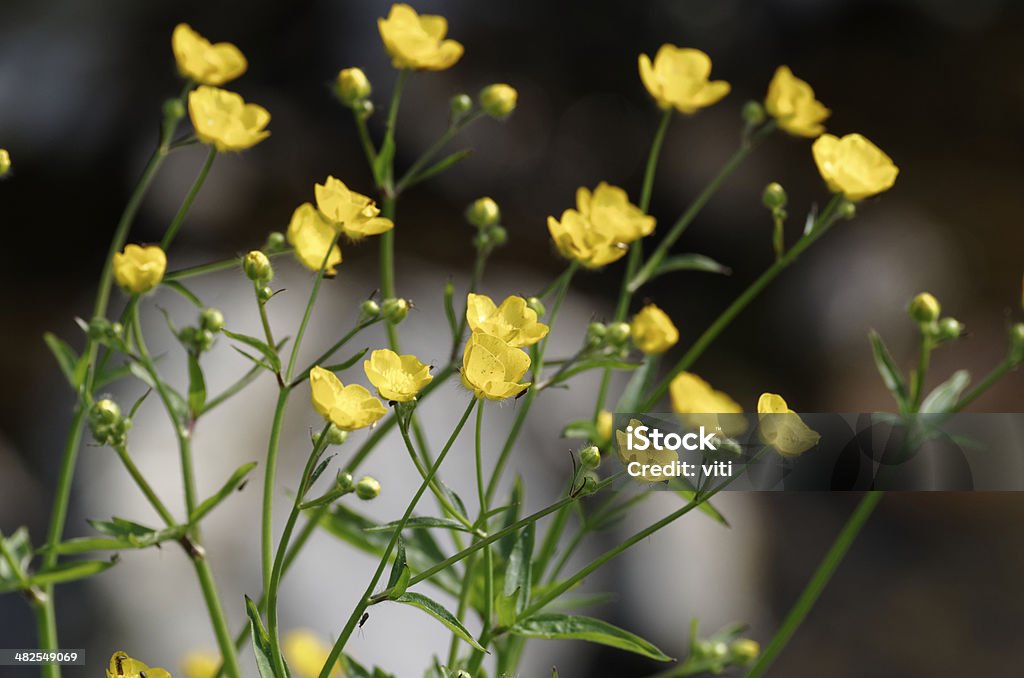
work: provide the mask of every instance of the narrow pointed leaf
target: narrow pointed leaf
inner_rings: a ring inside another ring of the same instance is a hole
[[[651,643],[632,633],[596,618],[555,614],[539,614],[519,623],[510,629],[510,633],[524,637],[548,639],[578,639],[614,647],[638,654],[659,661],[671,661],[672,659]]]
[[[47,332],[43,334],[44,341],[52,353],[64,375],[73,389],[77,389],[82,383],[78,380],[77,369],[79,359],[72,348],[64,341],[52,333]]]
[[[273,371],[280,371],[281,367],[280,359],[276,350],[265,342],[257,338],[239,333],[235,333],[225,329],[221,331],[230,338],[243,343],[258,350],[265,358],[267,362],[273,369]]]
[[[254,650],[256,665],[261,678],[286,678],[276,676],[273,666],[271,644],[270,638],[262,622],[258,608],[249,597],[245,595],[246,611],[249,619],[250,633]]]
[[[30,584],[34,586],[44,586],[72,581],[93,576],[102,572],[114,566],[115,562],[110,560],[79,560],[60,563],[50,568],[39,571],[30,578]]]
[[[675,271],[688,270],[700,271],[727,275],[731,274],[731,269],[723,265],[711,258],[700,254],[689,253],[666,257],[657,267],[652,277]]]
[[[441,605],[429,597],[412,592],[407,592],[401,596],[393,599],[396,602],[413,606],[422,610],[439,621],[476,650],[486,652],[485,648],[479,644],[462,623],[454,615]]]
[[[933,390],[923,401],[920,408],[920,413],[947,413],[959,400],[962,393],[970,382],[970,373],[966,370],[958,370],[948,379]]]
[[[195,524],[233,493],[241,484],[249,473],[257,466],[257,462],[249,462],[239,467],[216,493],[205,500],[196,507],[189,519],[190,524]]]

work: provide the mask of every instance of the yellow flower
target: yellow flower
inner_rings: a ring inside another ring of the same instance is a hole
[[[663,353],[676,344],[679,338],[678,331],[668,315],[654,304],[648,304],[634,316],[630,324],[631,334],[634,345],[646,354],[659,354]]]
[[[515,109],[517,102],[518,94],[516,89],[505,83],[496,83],[487,86],[480,92],[480,101],[481,109],[488,115],[497,119],[503,119],[509,116]]]
[[[712,388],[708,382],[693,373],[681,372],[671,381],[669,391],[673,410],[681,416],[682,420],[692,427],[704,426],[707,430],[718,431],[727,436],[734,436],[743,433],[747,427],[746,419],[742,415],[742,407],[725,393]]]
[[[702,51],[665,44],[660,47],[653,62],[645,53],[639,56],[639,67],[641,78],[645,87],[661,108],[675,107],[680,113],[691,114],[702,108],[712,105],[728,94],[730,90],[729,82],[722,81],[709,81],[711,58]]]
[[[529,357],[524,351],[510,346],[500,339],[490,335],[473,332],[467,342],[464,353],[461,377],[463,385],[472,390],[477,398],[485,398],[491,400],[501,400],[521,394],[531,383],[518,383],[529,367],[531,362]]]
[[[820,435],[808,427],[799,416],[789,408],[785,400],[777,394],[763,393],[758,400],[759,432],[762,441],[776,449],[778,453],[786,457],[796,457],[819,443]]]
[[[311,203],[302,203],[293,213],[286,234],[288,243],[294,248],[296,256],[301,263],[310,270],[319,271],[327,253],[327,249],[335,240],[336,232]],[[328,277],[336,275],[336,265],[342,263],[342,254],[339,246],[335,243],[328,258],[324,273]]]
[[[489,296],[468,293],[466,315],[471,331],[495,336],[511,346],[519,348],[535,344],[548,334],[549,328],[546,324],[538,322],[536,312],[528,307],[525,299],[518,296],[509,296],[498,307]]]
[[[625,244],[618,240],[613,233],[595,228],[590,220],[574,209],[568,209],[563,212],[561,220],[557,220],[552,216],[548,216],[548,228],[556,247],[563,256],[577,261],[587,268],[599,268],[617,260],[625,254],[628,248]]]
[[[381,37],[395,67],[401,69],[444,70],[454,65],[462,56],[464,49],[460,43],[451,39],[444,39],[447,32],[447,21],[444,17],[435,15],[420,15],[409,5],[402,3],[392,6],[387,19],[378,19],[378,25]]]
[[[602,444],[608,442],[611,438],[613,422],[613,415],[610,411],[601,409],[596,418],[595,427],[597,435]]]
[[[180,22],[175,28],[172,35],[172,49],[181,75],[200,84],[218,86],[235,79],[245,73],[247,66],[246,58],[235,44],[224,42],[212,44],[188,25]]]
[[[791,134],[804,137],[816,137],[824,132],[825,128],[822,123],[832,112],[816,99],[812,87],[806,82],[794,76],[791,70],[786,66],[779,66],[770,83],[765,101],[765,110],[777,120],[779,127]]]
[[[340,70],[337,77],[337,86],[339,95],[344,103],[351,105],[370,96],[372,89],[371,84],[364,72],[359,68],[355,67],[351,67]]]
[[[352,240],[358,240],[366,236],[381,234],[392,229],[394,225],[392,220],[378,216],[380,212],[374,200],[366,196],[350,190],[343,182],[329,175],[323,184],[316,184],[315,191],[317,206],[321,213]]]
[[[312,404],[318,413],[344,431],[352,431],[372,425],[386,414],[387,410],[384,405],[363,386],[356,384],[344,385],[334,373],[317,366],[310,371],[310,380]]]
[[[187,652],[181,663],[182,672],[186,678],[214,678],[221,664],[220,656],[214,653],[206,651]]]
[[[200,86],[189,94],[188,103],[189,114],[197,136],[201,142],[212,145],[220,152],[246,150],[269,136],[270,132],[265,129],[270,120],[270,113],[261,106],[245,102],[241,96],[233,92],[212,87]]]
[[[122,651],[117,651],[111,657],[106,673],[106,678],[152,678],[171,678],[169,672],[161,668],[151,668],[141,661],[132,658]]]
[[[400,355],[389,349],[374,350],[369,360],[364,361],[364,370],[368,379],[378,390],[382,397],[392,401],[403,402],[414,400],[419,391],[431,382],[430,368],[413,355]]]
[[[284,638],[282,644],[282,650],[292,674],[296,678],[317,678],[320,674],[321,669],[330,655],[331,647],[327,645],[313,632],[306,630],[295,630],[288,633]],[[341,676],[340,666],[336,664],[329,675],[333,678]]]
[[[653,440],[647,450],[629,449],[627,432],[620,430],[615,431],[617,454],[623,465],[627,467],[634,462],[641,464],[641,475],[629,475],[643,482],[653,483],[664,482],[667,478],[662,475],[654,475],[648,472],[644,472],[643,465],[655,466],[662,466],[675,463],[679,458],[678,452],[672,450],[655,447]],[[630,419],[629,427],[635,428],[643,425],[638,419]]]
[[[645,214],[629,201],[627,193],[621,188],[601,182],[593,192],[584,187],[578,188],[576,194],[577,210],[592,223],[595,229],[612,234],[617,241],[627,244],[646,236],[653,231],[656,221],[654,217]]]
[[[11,162],[9,153],[7,149],[0,148],[0,177],[2,177],[9,173],[11,166]]]
[[[850,134],[840,138],[830,134],[823,134],[812,144],[812,152],[820,173],[832,192],[841,193],[850,201],[858,201],[885,191],[893,186],[899,171],[889,156],[860,134]]]
[[[124,249],[123,253],[115,253],[113,261],[114,275],[117,284],[127,292],[131,294],[140,294],[150,291],[160,283],[166,270],[167,260],[164,252],[159,246],[141,246],[129,243]]]

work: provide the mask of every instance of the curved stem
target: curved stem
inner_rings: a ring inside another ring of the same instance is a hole
[[[274,412],[268,444],[268,448],[264,472],[264,480],[261,519],[261,558],[263,578],[263,590],[268,591],[270,587],[273,565],[273,496],[276,472],[276,463],[280,445],[280,440],[288,399],[290,392],[287,388],[280,388]]]
[[[999,380],[1015,368],[1017,367],[1017,363],[1008,357],[993,369],[977,386],[973,388],[961,398],[950,411],[955,413],[960,411],[980,396]]]
[[[175,216],[164,235],[160,245],[162,249],[167,250],[177,234],[208,175],[217,154],[216,147],[210,146],[207,156],[194,182]]]

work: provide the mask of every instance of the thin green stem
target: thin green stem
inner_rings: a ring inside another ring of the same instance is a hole
[[[860,501],[794,605],[784,619],[782,624],[754,665],[746,675],[746,678],[757,678],[765,674],[813,607],[858,535],[885,493],[881,491],[872,491],[865,494]]]
[[[469,403],[465,411],[431,469],[410,502],[402,518],[396,527],[374,574],[333,647],[321,671],[319,678],[328,678],[333,668],[363,613],[373,600],[373,593],[390,559],[391,554],[416,505],[443,462],[476,405],[476,400],[472,399]]]
[[[200,584],[206,606],[212,622],[224,665],[224,672],[231,678],[240,678],[242,674],[233,642],[219,597],[217,587],[209,563],[204,556],[192,559]]]
[[[959,412],[979,397],[998,381],[1011,371],[1017,367],[1018,363],[1007,357],[988,374],[980,383],[965,394],[955,405],[950,412]]]
[[[289,385],[289,389],[297,386],[307,379],[312,368],[316,366],[321,365],[328,360],[339,350],[360,332],[382,320],[380,316],[376,318],[365,321],[358,324],[333,345],[325,351],[296,377]]]
[[[136,484],[167,526],[175,526],[175,521],[173,516],[158,496],[130,457],[125,443],[113,446],[123,465]]]
[[[312,314],[313,308],[317,299],[327,266],[328,261],[340,234],[336,234],[327,248],[319,269],[316,274],[311,292],[305,308],[301,322],[293,344],[284,377],[284,381],[286,384],[291,382],[301,345]]]
[[[926,335],[923,332],[920,341],[918,364],[917,369],[911,374],[911,388],[910,399],[912,412],[916,412],[919,410],[923,396],[924,387],[927,371],[929,367],[931,353],[934,347],[933,341]]]
[[[167,250],[176,236],[208,175],[217,154],[215,146],[210,146],[207,156],[194,182],[174,218],[165,233],[161,243],[161,248]]]
[[[27,592],[30,589],[31,585],[29,580],[21,565],[14,556],[5,540],[2,532],[0,532],[0,554],[19,583],[20,587]]]
[[[475,436],[475,449],[476,475],[479,507],[478,528],[486,532],[487,523],[486,517],[489,510],[483,475],[482,444],[483,400],[480,400],[477,409]],[[483,550],[484,584],[484,597],[482,615],[482,630],[479,638],[485,637],[489,634],[492,622],[493,612],[494,585],[493,556],[491,547],[486,545]],[[485,653],[479,650],[474,650],[469,663],[469,670],[471,674],[475,674]],[[467,576],[467,582],[471,578]]]
[[[273,565],[273,495],[275,487],[276,463],[279,451],[281,434],[290,390],[286,388],[280,388],[274,412],[268,444],[268,448],[264,472],[264,479],[261,521],[261,558],[263,578],[263,590],[268,591],[270,587]]]
[[[478,110],[449,125],[444,134],[435,141],[410,167],[398,182],[395,188],[395,194],[399,195],[406,189],[416,183],[420,174],[434,157],[464,129],[486,115],[482,110]]]
[[[352,111],[361,145],[369,165],[372,169],[376,159],[376,152],[366,124],[366,118],[361,111],[353,108]]]
[[[168,281],[179,281],[208,274],[241,267],[240,257],[232,257],[232,258],[206,264],[199,265],[170,272],[165,275],[163,280]],[[292,247],[268,253],[265,254],[270,258],[272,258],[292,253]]]

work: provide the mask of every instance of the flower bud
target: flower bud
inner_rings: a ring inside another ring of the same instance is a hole
[[[202,329],[207,330],[215,334],[219,332],[223,329],[225,321],[222,312],[214,308],[207,308],[202,311],[199,317],[199,322]]]
[[[185,116],[186,112],[185,106],[181,99],[177,98],[166,99],[163,105],[164,122],[172,124],[180,120]]]
[[[487,86],[481,91],[479,99],[481,107],[485,113],[493,118],[501,120],[506,118],[515,110],[518,94],[514,87],[503,83],[496,83]]]
[[[365,120],[372,116],[375,110],[374,104],[369,99],[365,99],[357,103],[355,109],[364,120]]]
[[[607,328],[605,324],[598,322],[593,322],[588,325],[586,339],[587,346],[596,347],[604,342],[607,332]]]
[[[100,425],[109,425],[114,423],[121,418],[121,410],[115,401],[108,399],[103,399],[94,403],[90,413],[90,420]]]
[[[489,249],[493,249],[505,245],[508,239],[507,231],[504,227],[497,225],[486,228],[482,233],[484,242]]]
[[[87,335],[94,341],[102,341],[108,339],[111,333],[111,325],[108,319],[102,316],[98,316],[89,321]]]
[[[337,487],[343,490],[352,490],[354,483],[351,473],[344,471],[338,471],[335,482]]]
[[[268,257],[261,250],[252,250],[243,258],[243,269],[247,277],[254,282],[260,284],[265,284],[271,281],[273,277],[273,269]]]
[[[953,340],[959,338],[963,332],[964,326],[954,318],[950,317],[939,319],[936,335],[940,341]]]
[[[342,102],[347,106],[351,107],[370,96],[372,89],[370,82],[365,74],[360,68],[344,68],[337,75],[337,91]]]
[[[617,346],[622,346],[630,338],[631,332],[630,324],[623,322],[617,322],[609,325],[607,329],[607,338],[610,344]]]
[[[580,490],[577,492],[578,496],[587,496],[594,493],[597,489],[599,481],[596,475],[589,471],[583,478]]]
[[[371,299],[367,299],[361,304],[360,311],[360,322],[363,322],[377,318],[380,315],[381,311],[380,307],[377,302]]]
[[[0,148],[0,177],[7,175],[10,171],[12,165],[11,162],[9,153],[6,149]]]
[[[113,400],[103,399],[94,403],[89,413],[89,426],[94,438],[98,444],[116,446],[125,444],[127,432],[131,426],[131,421],[127,417],[123,417],[120,408]]]
[[[270,300],[274,293],[272,289],[268,286],[264,286],[258,290],[257,295],[258,300],[262,303],[265,303]]]
[[[1018,364],[1024,362],[1024,323],[1016,323],[1010,329],[1010,349],[1009,358],[1013,363]]]
[[[326,437],[325,441],[327,445],[341,445],[347,438],[348,433],[332,423],[328,428],[325,435]]]
[[[746,124],[752,127],[762,124],[766,118],[766,114],[763,105],[756,101],[749,101],[742,107],[742,118]]]
[[[837,217],[849,220],[853,219],[856,215],[856,205],[851,201],[844,199],[837,208]]]
[[[729,654],[729,648],[724,642],[718,641],[710,644],[707,649],[709,655],[715,658],[726,658]]]
[[[386,321],[392,324],[398,324],[405,318],[408,312],[409,306],[408,302],[404,299],[398,298],[389,298],[384,300],[381,306],[381,312]]]
[[[537,297],[529,297],[527,300],[527,307],[534,311],[539,319],[544,316],[546,312],[546,308],[542,301]]]
[[[192,347],[195,351],[200,353],[208,351],[212,348],[215,338],[214,333],[207,329],[196,328],[193,335]]]
[[[466,211],[465,215],[468,222],[478,228],[482,228],[493,225],[498,224],[500,220],[500,211],[496,202],[491,197],[481,197],[470,204]]]
[[[286,241],[285,235],[278,231],[272,231],[268,236],[263,249],[269,252],[277,252],[281,250],[285,247]]]
[[[473,678],[471,674],[467,670],[461,669],[454,674],[454,678]]]
[[[592,470],[598,468],[601,463],[601,454],[599,449],[595,446],[589,446],[580,451],[580,462],[584,468]]]
[[[364,476],[356,483],[355,488],[356,495],[362,500],[371,500],[377,497],[380,493],[381,487],[378,481],[370,476]]]
[[[472,109],[473,103],[471,97],[464,93],[461,93],[453,96],[450,101],[450,109],[453,118],[458,119],[462,117]]]
[[[934,322],[939,318],[941,311],[941,306],[935,297],[931,293],[923,292],[915,296],[908,308],[908,313],[912,319],[920,324]]]
[[[773,211],[779,210],[785,207],[787,202],[787,195],[782,185],[777,182],[772,182],[766,186],[762,195],[762,201],[765,207]]]
[[[760,654],[760,647],[759,643],[751,639],[745,638],[738,638],[729,645],[729,651],[733,663],[741,666],[745,666],[754,662]]]

